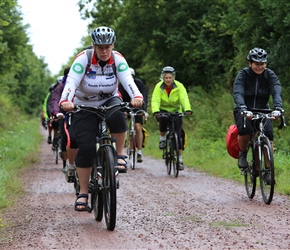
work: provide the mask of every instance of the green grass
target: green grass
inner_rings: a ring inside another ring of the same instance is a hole
[[[13,124],[13,128],[9,128],[6,132],[0,132],[0,158],[1,162],[0,175],[0,210],[9,207],[13,203],[15,198],[19,197],[23,192],[22,185],[20,181],[19,175],[21,171],[28,168],[32,164],[38,161],[38,147],[39,143],[42,138],[39,133],[39,119],[26,120],[23,117]]]

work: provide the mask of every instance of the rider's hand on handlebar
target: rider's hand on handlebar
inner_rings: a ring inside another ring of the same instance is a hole
[[[246,111],[243,111],[244,116],[248,119],[251,120],[253,117],[253,113],[250,111],[244,110]]]
[[[141,98],[133,98],[130,103],[131,103],[132,108],[133,107],[137,107],[135,108],[140,107],[143,105],[143,99]]]
[[[153,114],[155,117],[159,117],[160,116],[160,112],[156,112]]]
[[[192,111],[190,110],[188,110],[184,112],[186,113],[184,114],[188,115],[192,115]]]
[[[75,103],[71,102],[67,101],[69,102],[63,102],[61,105],[61,106],[64,111],[72,111],[74,108],[74,104]]]
[[[277,118],[281,116],[281,111],[279,110],[276,110],[272,111],[271,115],[276,119]]]

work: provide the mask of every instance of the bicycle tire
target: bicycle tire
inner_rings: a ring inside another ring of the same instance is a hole
[[[76,170],[75,172],[74,185],[74,187],[76,195],[79,195],[80,191],[80,186],[79,181]]]
[[[244,172],[245,187],[246,187],[247,196],[251,199],[255,196],[256,188],[256,179],[257,175],[256,168],[256,164],[255,157],[257,157],[253,148],[253,146],[252,144],[248,146],[247,151],[247,157],[248,167]]]
[[[55,155],[55,164],[58,164],[58,146],[56,146],[55,149],[54,153]]]
[[[131,166],[132,170],[134,170],[136,165],[136,138],[133,132],[131,132],[129,136],[129,159]]]
[[[98,180],[97,171],[97,167],[95,163],[92,170],[91,178],[93,185],[92,184],[91,197],[91,206],[94,212],[94,216],[96,221],[101,221],[103,217],[103,195],[99,187]]]
[[[179,173],[179,143],[178,136],[176,132],[174,132],[172,136],[171,154],[171,162],[174,176],[177,178]]]
[[[165,162],[167,169],[167,174],[170,175],[171,173],[171,159],[170,154],[171,150],[170,152],[171,148],[171,141],[169,137],[169,135],[167,135],[166,140],[165,158]]]
[[[116,221],[116,209],[117,205],[116,192],[117,194],[116,187],[115,166],[117,161],[116,160],[114,156],[113,147],[109,146],[110,145],[105,145],[100,148],[100,153],[101,165],[103,169],[103,189],[102,191],[103,199],[104,215],[107,228],[109,230],[113,231],[115,227]]]
[[[265,204],[270,204],[272,200],[274,192],[275,181],[274,176],[274,160],[273,155],[272,146],[269,139],[267,137],[263,137],[261,140],[261,150],[260,170],[259,174],[260,182],[261,193]]]

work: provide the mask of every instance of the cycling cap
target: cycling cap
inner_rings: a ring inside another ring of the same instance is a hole
[[[98,45],[109,45],[114,43],[116,39],[116,36],[114,30],[108,27],[102,26],[101,26],[93,30],[91,37],[92,37],[92,43]]]
[[[135,76],[135,72],[133,68],[129,68],[129,69],[131,73],[131,75]]]
[[[163,68],[161,74],[161,78],[159,79],[164,80],[164,74],[169,73],[171,73],[173,77],[174,80],[175,78],[176,73],[174,68],[170,66],[167,66]]]
[[[63,79],[63,76],[58,76],[57,79],[57,83],[61,83]]]
[[[267,62],[268,58],[268,54],[267,53],[264,49],[260,48],[252,48],[254,49],[250,50],[248,55],[247,58],[248,61],[263,62]]]

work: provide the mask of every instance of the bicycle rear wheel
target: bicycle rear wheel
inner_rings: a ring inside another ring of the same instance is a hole
[[[129,158],[131,166],[131,167],[134,171],[135,168],[136,162],[136,138],[134,134],[135,133],[130,133],[129,140]]]
[[[173,133],[171,148],[171,161],[170,161],[172,165],[173,172],[175,177],[177,178],[179,173],[179,149],[178,136],[176,132]]]
[[[272,146],[268,138],[264,137],[261,141],[261,152],[260,171],[259,175],[260,179],[260,186],[263,199],[265,203],[266,204],[270,204],[272,200],[274,192],[275,179],[274,178],[274,160],[273,155]]]
[[[104,146],[100,148],[101,152],[100,158],[101,160],[101,165],[103,169],[103,191],[102,189],[104,212],[107,229],[112,231],[115,227],[116,221],[116,209],[117,205],[116,192],[116,185],[115,170],[116,160],[114,156],[113,149],[113,147],[109,146]]]
[[[256,177],[257,177],[256,173],[255,154],[252,143],[247,149],[247,157],[248,167],[244,172],[245,187],[246,187],[247,196],[252,199],[255,195],[256,187]]]

